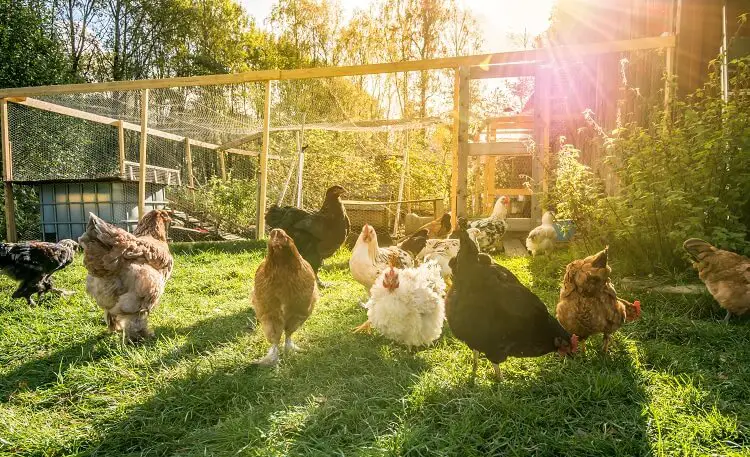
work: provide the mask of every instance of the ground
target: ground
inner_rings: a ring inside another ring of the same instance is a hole
[[[446,331],[433,347],[413,352],[374,335],[351,334],[350,330],[366,318],[358,304],[365,291],[349,277],[346,251],[329,260],[322,276],[333,285],[323,293],[314,314],[299,333],[298,343],[306,351],[287,358],[275,370],[253,366],[251,361],[264,355],[268,347],[256,325],[248,298],[254,272],[264,252],[257,243],[213,245],[176,245],[176,268],[161,305],[151,317],[156,339],[141,346],[122,346],[117,336],[106,334],[101,314],[84,292],[85,271],[79,260],[59,276],[59,284],[78,292],[71,298],[50,297],[34,308],[8,298],[14,285],[5,278],[0,280],[0,454],[7,455],[458,455],[747,455],[750,387],[750,323],[739,319],[726,326],[716,321],[724,315],[709,296],[639,295],[644,318],[618,332],[611,357],[600,355],[601,337],[589,342],[589,352],[568,360],[551,355],[536,359],[511,359],[503,365],[505,380],[496,384],[489,362],[483,361],[476,383],[470,384],[471,352]],[[562,252],[552,259],[499,258],[553,308],[566,255]]]

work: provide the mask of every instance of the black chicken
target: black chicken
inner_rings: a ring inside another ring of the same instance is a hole
[[[520,282],[509,270],[493,262],[487,254],[479,254],[476,245],[469,237],[466,231],[466,220],[461,218],[456,234],[460,240],[460,248],[457,255],[450,263],[453,273],[453,282],[446,299],[446,316],[452,333],[474,350],[472,378],[476,375],[479,352],[483,353],[492,363],[498,380],[503,378],[498,365],[509,357],[533,357],[556,351],[563,355],[577,350],[577,336],[569,334],[549,312],[543,302]]]
[[[349,231],[350,222],[340,198],[346,191],[343,187],[336,185],[328,188],[321,210],[312,213],[290,206],[283,206],[273,205],[264,216],[269,229],[278,228],[283,229],[293,240],[301,255],[312,267],[315,272],[319,287],[324,287],[318,276],[318,271],[324,260],[334,254],[344,242]]]
[[[15,244],[11,243],[0,243],[0,268],[7,275],[16,280],[21,282],[17,290],[13,293],[12,298],[25,298],[29,304],[35,304],[30,295],[36,293],[38,298],[48,291],[54,291],[65,295],[71,292],[54,288],[52,277],[53,273],[64,268],[72,262],[78,245],[75,241],[67,239],[56,243],[36,241]]]

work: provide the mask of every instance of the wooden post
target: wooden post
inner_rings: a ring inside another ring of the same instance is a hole
[[[120,176],[125,177],[126,172],[125,167],[125,143],[124,124],[122,120],[117,122],[118,136],[118,152],[120,172]]]
[[[456,195],[456,212],[457,216],[467,216],[466,203],[467,203],[468,169],[468,154],[469,144],[468,140],[469,132],[470,86],[469,72],[470,68],[467,66],[461,66],[458,71],[458,78],[457,82],[458,92],[458,121],[457,138],[458,142],[457,153],[457,172]]]
[[[186,163],[188,174],[188,186],[191,191],[194,189],[194,181],[193,168],[191,148],[191,143],[189,138],[185,138],[184,141],[185,153],[186,159]]]
[[[141,93],[141,108],[140,119],[141,125],[139,155],[139,190],[138,199],[139,221],[146,213],[145,203],[146,197],[146,179],[147,157],[147,151],[148,133],[147,129],[148,121],[149,89],[143,89]]]
[[[263,122],[262,147],[259,159],[259,168],[260,172],[259,179],[258,205],[257,212],[256,235],[256,239],[263,239],[265,235],[265,212],[267,189],[267,161],[270,144],[270,122],[271,100],[271,81],[265,81],[265,93]]]
[[[408,147],[404,152],[402,164],[402,170],[400,178],[399,190],[398,195],[398,200],[395,214],[393,232],[393,236],[396,237],[398,233],[399,222],[401,210],[401,202],[404,196],[404,192],[405,180],[408,169]]]
[[[6,234],[8,242],[17,242],[17,235],[15,221],[15,206],[12,183],[13,175],[12,153],[9,132],[9,122],[7,100],[0,100],[0,134],[2,138],[3,172],[5,199]]]
[[[536,146],[536,153],[532,158],[532,179],[535,184],[541,184],[541,189],[542,193],[548,193],[548,185],[544,168],[550,149],[550,71],[549,67],[539,65],[537,68],[535,79],[535,88],[534,95],[535,99],[534,130],[534,134]],[[540,204],[537,192],[533,192],[531,199],[531,215],[532,223],[536,224],[541,221],[542,210]]]
[[[303,127],[298,138],[298,147],[299,153],[298,153],[297,176],[296,187],[297,191],[296,200],[296,207],[301,209],[303,204],[303,179],[304,157],[304,148],[302,147],[304,136],[304,116],[303,119]]]
[[[457,227],[457,201],[458,179],[458,144],[459,116],[459,99],[460,77],[460,68],[456,68],[454,72],[454,82],[453,105],[452,116],[453,114],[452,139],[451,145],[452,157],[452,163],[451,182],[449,207],[451,212],[451,223],[452,227]]]
[[[222,180],[226,181],[227,179],[226,162],[225,152],[223,150],[219,150],[218,153],[220,168]]]

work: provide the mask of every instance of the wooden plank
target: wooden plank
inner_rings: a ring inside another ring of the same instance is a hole
[[[197,86],[235,84],[256,81],[283,80],[338,77],[453,68],[464,66],[485,66],[508,63],[528,61],[574,60],[585,56],[636,50],[675,47],[675,36],[660,36],[625,40],[611,41],[578,45],[559,46],[501,53],[375,64],[337,67],[309,68],[292,70],[266,70],[224,75],[215,75],[130,81],[14,88],[0,90],[0,98],[100,92]]]
[[[541,184],[542,192],[547,192],[547,182],[545,174],[544,165],[546,162],[546,158],[550,150],[550,99],[551,71],[550,67],[538,67],[538,71],[535,79],[535,89],[534,93],[535,101],[535,135],[536,153],[532,159],[532,180],[537,187]],[[538,196],[532,193],[531,219],[534,223],[538,223],[541,219],[542,212]]]
[[[493,204],[494,196],[496,177],[496,159],[493,155],[488,157],[486,157],[484,173],[485,183],[485,194],[483,211],[491,211]]]
[[[2,138],[3,171],[4,185],[4,199],[6,227],[6,237],[8,242],[17,242],[17,234],[15,220],[15,205],[13,187],[11,182],[13,174],[12,167],[12,155],[9,131],[9,122],[7,100],[0,100],[0,134]]]
[[[461,66],[458,72],[459,83],[458,98],[458,155],[457,174],[456,205],[456,212],[458,216],[467,216],[467,211],[466,207],[468,194],[468,171],[469,141],[470,91],[469,66]]]
[[[139,149],[139,159],[138,204],[139,220],[145,216],[146,184],[147,156],[148,130],[148,119],[149,93],[149,89],[143,89],[141,93],[140,102],[141,103],[140,118],[141,127]]]
[[[469,156],[518,156],[531,155],[526,144],[520,141],[498,141],[500,142],[486,143],[469,143],[466,145]]]
[[[262,140],[262,147],[259,162],[259,167],[260,171],[259,178],[259,193],[257,213],[256,234],[256,239],[263,239],[265,236],[265,213],[267,189],[267,166],[268,154],[270,147],[270,135],[271,97],[271,81],[266,81],[265,86],[264,108],[263,117],[263,126],[264,130]]]
[[[470,79],[483,79],[504,78],[530,76],[534,76],[537,62],[519,62],[517,63],[513,63],[485,66],[475,66],[470,68]]]
[[[92,122],[109,125],[117,127],[121,124],[123,129],[138,132],[142,131],[140,125],[79,110],[32,98],[27,98],[22,101],[18,101],[8,100],[14,103],[29,107],[72,117]],[[155,137],[181,142],[185,140],[185,137],[171,133],[151,128],[147,128],[148,134]],[[216,144],[191,139],[191,143],[195,146],[201,147],[212,150],[217,150],[221,147]],[[230,148],[225,148],[227,152],[241,155],[254,156],[260,155],[259,153],[240,149]]]
[[[222,180],[226,181],[227,179],[226,162],[224,151],[220,150],[217,151],[219,160],[221,176]]]
[[[188,170],[188,186],[191,191],[194,189],[194,179],[192,158],[191,145],[191,141],[189,138],[185,138],[184,142],[186,162],[187,172]]]
[[[451,222],[452,227],[457,227],[457,202],[458,180],[458,131],[460,126],[459,121],[459,100],[460,78],[460,69],[456,68],[454,72],[453,106],[452,115],[452,131],[451,148],[452,166],[451,171],[450,202]]]
[[[125,175],[125,135],[124,130],[123,121],[118,121],[117,127],[118,131],[118,156],[120,172],[120,175],[124,177]]]
[[[494,195],[518,196],[522,195],[529,196],[533,195],[533,193],[530,189],[524,188],[499,188],[494,190]]]

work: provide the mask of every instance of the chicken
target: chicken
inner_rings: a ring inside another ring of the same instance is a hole
[[[21,283],[11,298],[24,298],[30,305],[35,303],[31,297],[36,292],[38,300],[45,292],[53,291],[65,295],[71,294],[72,292],[56,289],[53,284],[52,274],[64,268],[73,262],[75,253],[78,248],[78,244],[74,240],[66,239],[56,243],[34,241],[16,244],[10,243],[0,243],[0,269],[8,276]]]
[[[685,241],[683,246],[695,260],[694,266],[698,271],[700,279],[705,283],[706,287],[722,308],[727,310],[724,321],[728,322],[732,315],[742,315],[750,311],[750,258],[731,252],[719,249],[702,240],[693,238]]]
[[[340,198],[346,191],[342,186],[334,185],[327,190],[324,202],[319,211],[312,213],[290,206],[283,206],[273,205],[265,215],[266,224],[271,228],[281,228],[293,239],[300,255],[309,263],[315,272],[319,286],[323,286],[318,277],[318,272],[324,260],[334,254],[345,241],[350,227],[350,222]]]
[[[143,217],[132,234],[109,223],[90,213],[86,231],[78,240],[84,251],[84,265],[88,271],[86,286],[87,291],[104,311],[105,321],[110,331],[122,331],[123,342],[137,342],[154,335],[148,326],[148,316],[157,307],[173,268],[173,260],[167,244],[167,228],[172,219],[165,210],[153,210]]]
[[[585,351],[585,341],[589,336],[600,333],[604,333],[603,352],[608,352],[611,335],[625,323],[639,318],[641,313],[640,302],[631,303],[617,297],[615,290],[610,280],[611,269],[608,265],[608,248],[594,255],[572,262],[567,265],[556,313],[557,318],[566,330],[579,336],[582,351]]]
[[[462,218],[457,232],[460,242],[459,254],[450,262],[453,273],[453,282],[446,299],[446,314],[449,326],[454,336],[465,343],[474,351],[473,378],[476,373],[479,352],[483,353],[492,363],[498,380],[503,378],[498,365],[510,356],[519,357],[536,357],[555,351],[562,355],[577,351],[577,337],[565,330],[555,318],[551,316],[543,302],[520,282],[510,271],[492,261],[488,254],[480,254],[466,231],[466,222]]]
[[[369,291],[380,274],[388,267],[391,256],[395,255],[397,259],[394,265],[399,268],[414,267],[414,258],[424,247],[427,241],[426,236],[426,230],[415,233],[402,242],[399,246],[392,246],[384,248],[379,247],[377,235],[372,226],[365,224],[352,251],[351,257],[349,261],[350,270],[355,280],[361,284]]]
[[[538,254],[548,254],[553,251],[557,237],[557,233],[553,225],[554,219],[553,213],[547,211],[542,217],[542,224],[531,231],[526,240],[526,247],[532,253],[532,257]]]
[[[318,298],[318,290],[314,271],[312,267],[300,254],[292,238],[281,229],[273,229],[269,236],[266,256],[257,269],[252,296],[252,303],[265,336],[271,346],[266,356],[254,363],[270,367],[279,362],[279,344],[283,332],[285,335],[285,351],[290,352],[299,350],[292,339],[292,335],[309,317]]]
[[[427,230],[429,239],[440,238],[444,238],[450,233],[452,228],[451,223],[451,213],[449,212],[444,214],[439,218],[425,224],[421,226],[413,232],[418,232],[422,230]]]
[[[471,222],[469,226],[480,230],[476,238],[481,252],[489,252],[493,250],[499,250],[502,246],[501,242],[504,235],[508,228],[506,220],[507,209],[506,206],[510,200],[505,196],[501,196],[495,203],[492,214],[489,217]]]
[[[453,239],[430,239],[426,241],[426,246],[417,254],[416,259],[419,262],[436,261],[440,267],[441,275],[444,279],[449,277],[453,274],[449,265],[451,259],[455,257],[459,251],[460,243],[459,239],[455,238]],[[476,237],[478,229],[468,227],[467,232],[474,243],[476,244]]]
[[[430,344],[440,337],[445,317],[444,299],[446,286],[440,274],[440,269],[436,262],[427,262],[415,268],[406,268],[402,269],[391,266],[380,275],[371,290],[371,296],[365,307],[368,311],[368,323],[363,324],[359,329],[373,328],[385,337],[411,348]]]

